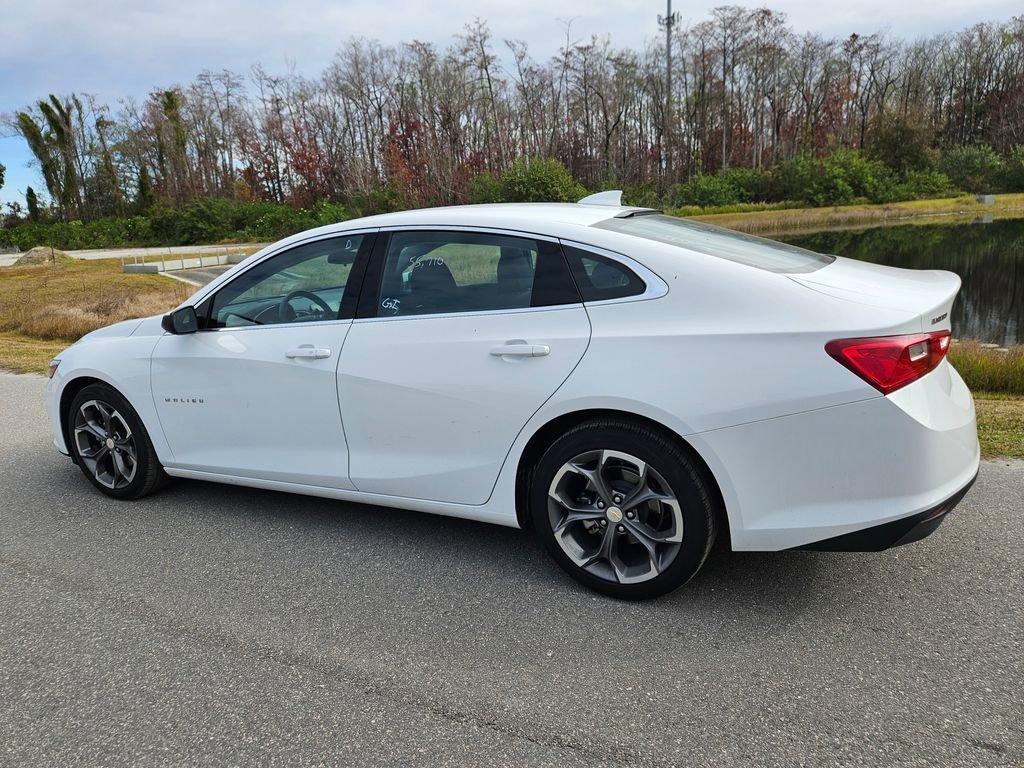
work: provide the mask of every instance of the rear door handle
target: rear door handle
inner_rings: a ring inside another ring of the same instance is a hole
[[[528,357],[538,357],[545,356],[550,354],[550,347],[546,345],[537,345],[521,343],[512,343],[495,347],[490,350],[491,356],[503,357],[507,356]]]
[[[320,359],[329,358],[331,354],[331,350],[327,348],[318,348],[307,344],[288,350],[285,354],[286,357],[292,359]]]

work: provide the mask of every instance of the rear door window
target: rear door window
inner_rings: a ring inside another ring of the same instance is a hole
[[[560,250],[556,244],[526,238],[485,233],[440,231],[411,231],[393,233],[384,260],[376,313],[378,317],[481,312],[575,303],[580,301]]]

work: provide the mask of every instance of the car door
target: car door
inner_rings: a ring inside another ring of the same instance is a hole
[[[351,480],[360,491],[404,497],[467,504],[483,504],[488,498],[510,446],[526,422],[563,383],[581,359],[590,339],[590,323],[557,241],[494,232],[410,229],[380,234],[369,268],[358,315],[347,338],[339,370],[339,394],[349,442]]]
[[[201,330],[191,334],[162,336],[153,353],[151,373],[154,399],[175,466],[232,475],[349,489],[347,448],[337,393],[337,366],[354,313],[361,275],[374,236],[373,232],[316,239],[282,251],[244,271],[202,302],[199,309]]]

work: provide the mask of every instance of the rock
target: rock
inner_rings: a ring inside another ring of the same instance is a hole
[[[37,246],[28,251],[21,256],[14,262],[14,266],[41,265],[46,264],[67,263],[73,261],[72,257],[68,256],[65,252],[45,246]]]

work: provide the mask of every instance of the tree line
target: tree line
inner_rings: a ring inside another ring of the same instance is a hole
[[[128,215],[209,198],[277,202],[305,208],[324,201],[366,211],[494,198],[506,173],[536,160],[564,165],[573,181],[588,188],[625,187],[644,202],[691,190],[707,177],[729,172],[742,181],[743,168],[758,172],[810,164],[831,156],[885,165],[897,183],[940,166],[943,155],[965,147],[973,164],[1024,163],[1024,16],[916,40],[901,40],[880,32],[837,38],[794,31],[780,12],[724,6],[692,26],[673,29],[672,112],[666,116],[665,41],[654,37],[640,50],[616,48],[608,38],[574,39],[570,25],[558,52],[547,61],[533,58],[525,41],[497,41],[484,21],[469,23],[446,48],[416,41],[391,47],[363,37],[346,42],[321,74],[270,73],[257,64],[249,73],[203,72],[188,85],[154,89],[144,100],[126,98],[113,106],[88,95],[50,96],[6,118],[7,127],[23,137],[36,160],[49,202],[44,206],[31,189],[31,214],[66,221]]]

